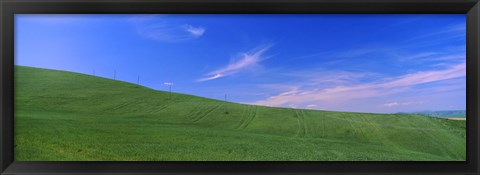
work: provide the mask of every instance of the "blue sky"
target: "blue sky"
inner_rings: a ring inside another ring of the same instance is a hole
[[[329,110],[384,113],[432,110],[464,110],[466,102],[465,41],[465,15],[453,15],[15,15],[15,61],[17,65],[63,70],[89,74],[113,79],[114,70],[118,80],[136,83],[139,75],[141,85],[160,90],[168,90],[166,83],[173,83],[172,91],[223,100],[226,93],[229,101],[261,105]]]

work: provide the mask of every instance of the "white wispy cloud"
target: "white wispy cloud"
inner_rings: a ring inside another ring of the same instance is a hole
[[[359,72],[341,71],[323,70],[309,70],[289,72],[283,73],[279,73],[282,75],[293,78],[298,78],[302,80],[308,84],[308,85],[312,85],[317,86],[321,84],[326,85],[346,85],[360,82],[361,81],[365,81],[366,78],[379,78],[380,76],[379,74],[370,72]]]
[[[437,56],[442,53],[434,52],[422,52],[424,53],[419,53],[411,55],[404,55],[394,54],[397,59],[401,61],[418,61],[422,59],[429,58],[434,57],[432,56]]]
[[[410,86],[418,84],[433,82],[443,80],[449,79],[466,76],[466,65],[465,63],[461,63],[450,67],[450,68],[445,70],[425,71],[405,75],[400,77],[396,80],[395,80],[385,83],[380,84],[380,87],[388,88],[397,87]]]
[[[466,33],[466,25],[462,25],[456,24],[454,25],[446,26],[441,30],[437,32],[431,32],[421,35],[416,36],[409,39],[404,42],[412,42],[416,40],[423,39],[431,37],[444,36],[448,36],[448,38],[453,38],[464,37]]]
[[[232,75],[241,71],[249,68],[258,65],[258,63],[266,59],[263,54],[270,48],[274,45],[270,44],[267,44],[269,45],[265,45],[259,46],[252,50],[247,52],[241,53],[239,59],[237,59],[226,66],[217,70],[211,72],[207,74],[203,77],[197,80],[199,82],[212,80],[227,76]]]
[[[196,81],[202,82],[200,81],[207,81],[212,80],[223,77],[224,76],[226,75],[224,74],[217,73],[213,75],[211,75],[208,77],[201,78]]]
[[[169,21],[165,19],[165,15],[138,15],[140,16],[135,16],[130,19],[135,28],[137,33],[141,36],[150,39],[160,41],[175,42],[191,40],[199,38],[205,34],[207,28],[200,26],[194,26],[190,24],[180,24],[176,22]]]
[[[397,102],[393,102],[389,103],[383,104],[383,106],[388,107],[393,107],[399,105],[399,103]]]
[[[442,29],[435,32],[426,32],[423,34],[418,34],[413,37],[409,38],[407,38],[404,40],[398,43],[398,47],[405,48],[423,48],[435,46],[447,43],[450,43],[455,40],[461,39],[465,39],[466,35],[466,26],[465,24],[461,25],[455,24],[456,25],[452,25],[446,26]]]
[[[426,52],[414,54],[405,54],[407,55],[397,53],[392,55],[398,60],[404,62],[409,62],[421,64],[425,64],[425,62],[435,62],[446,63],[451,61],[455,61],[460,62],[465,60],[466,58],[466,54],[464,49],[463,51],[454,53],[454,54],[450,53],[434,52]]]
[[[412,101],[404,102],[400,102],[394,101],[396,102],[392,102],[383,104],[384,107],[391,108],[397,106],[402,106],[417,105],[423,104],[423,101]]]
[[[186,31],[190,33],[190,34],[196,38],[200,37],[201,36],[205,33],[206,29],[202,27],[194,27],[190,25],[185,25],[183,26]]]
[[[342,101],[346,102],[353,99],[363,99],[375,97],[380,97],[403,92],[410,90],[417,85],[452,79],[466,76],[465,63],[461,63],[449,67],[449,68],[442,70],[423,71],[390,78],[385,78],[367,83],[360,83],[348,85],[343,85],[318,89],[301,86],[300,85],[263,100],[249,103],[252,104],[271,106],[288,106],[292,104],[310,104],[322,101],[330,102],[335,101],[337,102]],[[393,103],[389,106],[397,105]]]
[[[260,84],[256,86],[263,89],[267,89],[276,92],[281,92],[290,91],[292,89],[298,89],[298,86],[286,84]]]
[[[338,58],[350,58],[359,57],[371,54],[379,53],[388,52],[392,50],[392,48],[388,48],[383,46],[376,45],[372,45],[370,46],[365,46],[357,48],[353,48],[345,50],[340,51],[332,50],[319,52],[301,56],[300,56],[295,59],[299,59],[320,58],[337,58],[338,61]]]

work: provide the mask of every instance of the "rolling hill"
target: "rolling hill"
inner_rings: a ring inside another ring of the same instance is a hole
[[[463,161],[466,157],[465,121],[453,121],[413,114],[372,114],[266,107],[225,102],[191,95],[175,93],[169,99],[169,93],[125,82],[71,72],[16,66],[15,71],[15,161],[76,161],[111,160],[115,161],[212,160],[259,160],[263,161],[330,160],[352,161],[373,160],[454,160]]]
[[[419,114],[432,117],[447,118],[466,118],[466,111],[464,110],[451,110],[447,111],[427,111],[413,112],[409,114]]]

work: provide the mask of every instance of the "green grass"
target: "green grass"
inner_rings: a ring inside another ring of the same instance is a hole
[[[154,90],[134,84],[92,76],[68,72],[16,66],[15,73],[15,161],[90,161],[97,160],[114,161],[211,160],[259,160],[263,161],[318,160],[339,160],[343,161],[380,160],[426,160],[443,161],[448,160],[463,161],[466,157],[465,121],[457,121],[407,114],[378,114],[339,112],[268,107],[230,103],[196,96],[174,93],[170,100],[168,92]],[[226,106],[229,113],[225,113]]]

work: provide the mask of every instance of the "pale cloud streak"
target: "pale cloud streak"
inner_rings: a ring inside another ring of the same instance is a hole
[[[439,62],[444,63],[453,61],[460,62],[465,60],[466,58],[466,54],[464,50],[462,52],[458,53],[452,54],[437,52],[427,52],[410,55],[408,55],[394,54],[394,55],[399,61],[406,62],[406,61],[411,62],[419,63],[430,62]]]
[[[412,90],[414,86],[422,84],[447,80],[466,76],[465,63],[462,63],[451,66],[447,69],[439,70],[423,71],[390,78],[385,78],[367,83],[359,83],[348,85],[343,85],[316,89],[311,87],[299,86],[295,86],[291,89],[265,99],[250,103],[250,104],[254,104],[268,106],[291,106],[291,104],[308,106],[306,105],[321,102],[326,102],[330,103],[335,102],[340,103],[355,99],[366,99],[374,97],[382,97],[407,91]],[[396,104],[393,102],[387,105],[390,106],[400,105],[403,103]]]
[[[396,102],[392,102],[388,103],[382,105],[385,107],[390,108],[398,106],[404,106],[415,105],[419,105],[423,104],[423,101],[412,101],[404,102],[400,102],[394,101]]]
[[[174,23],[165,19],[167,15],[145,15],[143,16],[137,16],[130,19],[139,35],[145,38],[159,41],[170,42],[175,42],[186,41],[195,39],[199,38],[204,35],[206,31],[205,27],[199,26],[195,26],[188,24],[182,24]]]
[[[443,30],[436,32],[427,33],[423,35],[421,35],[408,39],[405,41],[403,42],[413,42],[420,39],[423,39],[431,37],[444,36],[448,36],[449,39],[454,38],[464,37],[466,33],[466,26],[464,25],[453,25],[449,26],[446,26]]]
[[[202,27],[194,27],[190,25],[184,25],[185,32],[186,31],[190,33],[190,34],[196,38],[200,37],[201,36],[205,33],[206,29]]]
[[[337,62],[339,58],[352,58],[359,57],[371,54],[379,53],[388,52],[392,51],[394,49],[376,45],[372,45],[372,46],[365,47],[353,48],[348,50],[336,51],[327,51],[305,55],[297,57],[297,59],[321,58],[337,58]]]
[[[201,82],[206,81],[217,79],[223,77],[232,75],[237,73],[241,71],[258,65],[258,63],[266,59],[268,57],[264,57],[264,53],[273,46],[270,43],[269,45],[265,45],[257,47],[254,49],[250,51],[246,52],[240,54],[240,58],[235,60],[236,61],[231,61],[231,63],[224,67],[217,70],[211,72],[207,74],[203,77],[197,80],[197,81]]]
[[[466,65],[465,63],[461,63],[453,66],[448,69],[444,70],[432,71],[424,71],[411,74],[408,74],[400,77],[396,80],[381,84],[380,87],[387,88],[401,87],[406,86],[410,86],[419,84],[432,82],[450,79],[460,77],[466,76]]]
[[[294,78],[299,78],[305,81],[309,85],[317,86],[321,84],[326,85],[332,85],[330,84],[339,85],[348,85],[354,83],[358,83],[359,81],[363,81],[367,78],[377,78],[381,76],[375,73],[367,72],[358,72],[340,71],[336,71],[314,70],[306,70],[304,71],[297,71],[293,72],[281,73],[283,75]]]

